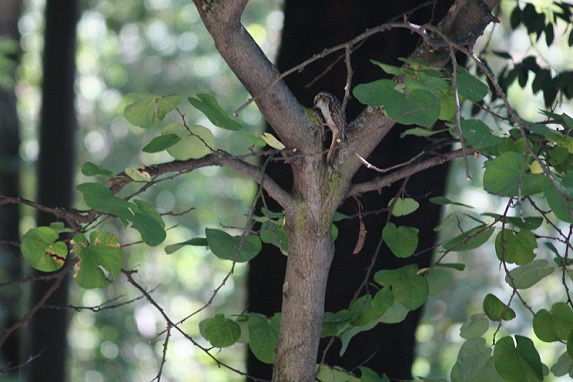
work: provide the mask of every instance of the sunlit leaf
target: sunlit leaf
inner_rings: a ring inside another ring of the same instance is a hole
[[[141,170],[141,169],[134,167],[129,167],[124,170],[126,175],[134,181],[139,182],[150,182],[151,180],[151,176],[146,172]]]
[[[267,144],[271,147],[278,150],[282,150],[286,148],[285,147],[283,143],[281,142],[273,135],[270,133],[266,132],[261,135],[261,139]]]
[[[242,129],[242,125],[237,121],[229,117],[219,104],[216,98],[208,94],[197,94],[197,98],[189,97],[188,100],[193,106],[205,114],[210,121],[216,126],[229,130],[238,130]]]
[[[59,235],[55,230],[49,227],[37,227],[31,229],[22,236],[21,243],[21,250],[27,262],[36,269],[45,272],[51,272],[59,270],[64,264],[68,252],[66,242],[58,241]]]
[[[162,130],[162,134],[174,134],[182,138],[179,142],[167,149],[168,153],[176,159],[179,160],[198,159],[210,154],[214,151],[216,147],[213,133],[205,127],[198,125],[191,126],[188,128],[182,125],[176,123],[172,123],[165,126]]]
[[[76,267],[76,272],[74,276],[75,281],[83,288],[103,288],[116,279],[120,273],[123,260],[123,255],[121,247],[116,237],[110,233],[103,231],[92,231],[90,234],[90,240],[88,241],[85,235],[80,233],[75,235],[72,242],[74,245],[73,251],[77,254],[80,260]]]

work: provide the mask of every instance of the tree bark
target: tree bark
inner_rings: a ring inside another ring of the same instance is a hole
[[[73,200],[73,183],[75,172],[75,142],[77,122],[74,104],[75,96],[74,86],[75,78],[76,26],[80,10],[77,0],[47,0],[45,14],[45,29],[43,65],[42,102],[40,128],[40,151],[37,170],[38,178],[37,200],[39,204],[52,207],[71,208]],[[41,309],[30,321],[30,329],[31,337],[26,356],[38,356],[25,371],[27,380],[32,381],[48,380],[59,381],[67,380],[66,372],[68,313],[67,309]],[[66,305],[70,279],[66,277],[60,286],[46,303],[55,305]],[[32,284],[30,302],[33,307],[42,298],[51,286],[51,282],[38,281]],[[47,225],[53,221],[54,217],[44,213],[37,213],[37,225]]]

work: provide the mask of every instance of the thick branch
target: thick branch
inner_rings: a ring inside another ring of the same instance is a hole
[[[240,12],[247,1],[241,0],[235,6],[233,1],[218,2],[203,0],[194,0],[203,22],[214,40],[217,49],[228,65],[252,96],[265,93],[255,101],[265,119],[271,124],[283,143],[289,148],[296,148],[304,153],[315,151],[320,143],[317,139],[312,140],[309,133],[312,123],[307,119],[303,108],[282,80],[277,82],[272,86],[267,86],[280,75],[278,70],[268,59],[250,35],[240,23]],[[223,4],[219,6],[212,6],[208,4]]]
[[[232,168],[253,180],[263,187],[273,199],[274,199],[285,209],[292,203],[292,199],[291,195],[281,188],[276,182],[266,175],[262,169],[256,166],[250,164],[241,159],[222,151],[217,152],[199,159],[184,161],[176,161],[165,163],[143,168],[141,171],[145,171],[154,177],[170,173],[187,173],[199,168],[211,166],[225,166]],[[111,180],[111,190],[115,193],[119,192],[124,186],[134,181],[122,173]]]
[[[449,62],[451,49],[461,41],[463,45],[472,45],[483,32],[485,25],[496,19],[491,13],[491,9],[499,4],[499,0],[458,0],[452,7],[437,29],[438,35],[429,38],[424,28],[420,28],[420,33],[423,32],[424,42],[409,58],[437,67],[443,67]],[[362,166],[362,162],[353,154],[357,153],[366,159],[369,155],[396,123],[379,108],[367,107],[351,125],[349,129],[349,139],[351,143],[342,148],[338,160],[344,163],[343,175],[349,181],[358,169]],[[345,157],[350,157],[348,161]]]

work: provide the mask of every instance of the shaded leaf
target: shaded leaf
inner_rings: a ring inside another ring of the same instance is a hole
[[[509,306],[505,304],[498,298],[492,294],[488,294],[485,298],[483,302],[483,306],[484,312],[490,320],[495,321],[503,320],[508,321],[513,319],[516,315],[514,311]]]
[[[201,335],[210,342],[212,346],[219,348],[227,347],[232,345],[237,342],[240,336],[241,332],[240,326],[237,323],[221,314],[217,314],[216,316],[202,320],[199,325]]]
[[[509,337],[503,337],[496,342],[494,352],[494,359],[495,367],[499,374],[508,382],[525,382],[542,381],[543,377],[542,364],[538,353],[531,339],[516,334],[515,338],[517,345],[514,342],[513,338]]]
[[[256,256],[260,251],[262,247],[261,241],[258,236],[254,235],[238,236],[232,236],[221,230],[207,228],[205,231],[208,243],[211,250],[216,256],[222,259],[240,262],[245,262],[250,260]]]

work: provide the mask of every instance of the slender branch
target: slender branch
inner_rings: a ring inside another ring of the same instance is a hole
[[[445,163],[464,156],[473,154],[475,150],[471,148],[468,148],[464,154],[464,150],[459,150],[437,155],[428,159],[408,165],[388,175],[377,178],[371,181],[353,185],[350,187],[346,195],[346,198],[372,191],[380,190],[382,188],[387,187],[399,180],[408,177],[425,170]]]

